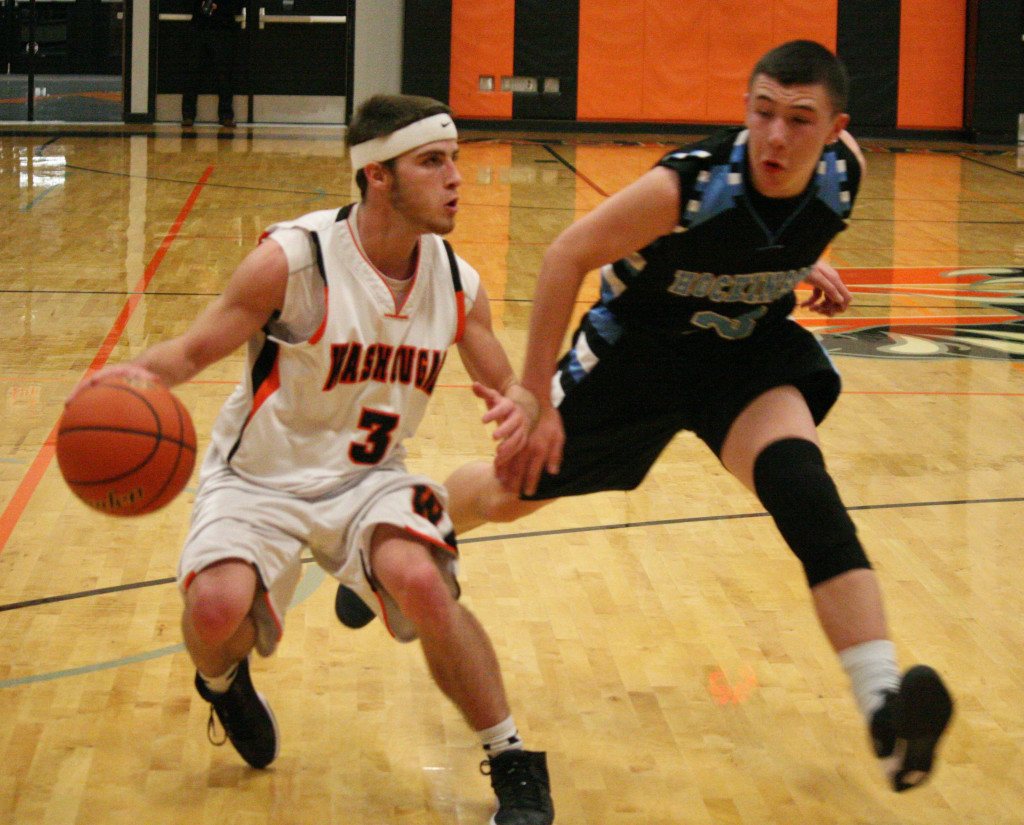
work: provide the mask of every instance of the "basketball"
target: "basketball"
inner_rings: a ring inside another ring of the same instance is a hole
[[[153,512],[167,504],[181,492],[191,476],[196,456],[196,435],[189,413],[176,396],[161,385],[141,381],[110,378],[83,390],[66,406],[58,427],[56,442],[56,456],[63,478],[73,492],[90,507],[110,515],[131,516]]]

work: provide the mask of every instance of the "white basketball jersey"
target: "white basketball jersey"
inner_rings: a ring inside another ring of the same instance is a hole
[[[259,484],[303,496],[315,496],[336,488],[375,467],[403,461],[403,439],[416,432],[450,346],[457,341],[479,285],[479,274],[460,258],[457,274],[466,292],[458,292],[443,240],[432,233],[421,237],[414,281],[401,307],[381,275],[363,254],[355,228],[356,208],[313,212],[295,221],[272,225],[266,235],[287,227],[307,232],[316,255],[326,302],[324,321],[308,339],[295,342],[273,333],[272,323],[249,342],[247,375],[223,407],[213,428],[212,444],[241,476]],[[282,316],[288,316],[293,289],[291,276]]]

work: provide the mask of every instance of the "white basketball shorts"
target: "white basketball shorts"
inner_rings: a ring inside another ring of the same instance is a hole
[[[363,476],[337,491],[309,500],[258,485],[239,477],[213,449],[206,456],[186,542],[179,561],[178,581],[183,594],[196,574],[215,563],[237,558],[251,563],[258,572],[261,586],[251,612],[257,626],[257,652],[266,657],[272,653],[283,634],[284,616],[302,576],[302,554],[307,548],[321,567],[360,596],[384,622],[390,633],[401,642],[416,639],[416,630],[372,575],[369,546],[376,525],[391,524],[410,532],[429,547],[453,596],[458,597],[457,560],[453,525],[447,513],[447,493],[444,486],[424,476],[409,473],[400,463],[367,471]]]

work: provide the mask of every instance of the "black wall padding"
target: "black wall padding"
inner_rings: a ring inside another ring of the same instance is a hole
[[[901,15],[900,2],[892,0],[838,0],[837,41],[837,54],[845,65],[850,76],[851,93],[848,111],[851,116],[851,130],[864,126],[893,127],[897,126],[900,23]]]
[[[976,5],[975,40],[968,52],[969,61],[973,50],[974,64],[968,67],[968,85],[965,96],[968,105],[967,122],[978,139],[1012,140],[1018,131],[1018,114],[1024,110],[1024,45],[1021,38],[1024,31],[1024,2],[1020,0],[1000,0],[996,2],[983,0]]]
[[[556,95],[541,93],[515,93],[513,100],[513,119],[559,119],[574,120],[576,116],[579,18],[579,0],[516,0],[513,65],[516,76],[536,77],[540,84],[545,77],[558,77],[560,82],[560,93]]]
[[[402,68],[402,93],[426,96],[448,103],[450,91],[451,42],[452,13],[450,0],[406,0],[404,10]]]

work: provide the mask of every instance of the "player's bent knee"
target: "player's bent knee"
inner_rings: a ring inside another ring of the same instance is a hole
[[[427,576],[412,579],[398,597],[392,594],[401,611],[416,628],[419,635],[423,636],[427,627],[440,628],[450,625],[459,606],[439,575],[435,580]]]
[[[195,600],[186,607],[187,618],[198,640],[208,647],[216,647],[231,638],[248,614],[251,603],[243,609],[231,601],[220,601],[212,598]]]
[[[382,583],[403,613],[415,624],[445,615],[452,607],[454,599],[436,563],[429,553],[424,552],[421,557],[415,556],[400,567],[392,567]]]
[[[190,583],[186,594],[185,611],[188,620],[199,640],[210,646],[221,644],[232,636],[251,610],[254,592],[252,587],[242,587],[239,583],[223,577],[204,576],[200,574]]]
[[[835,485],[826,468],[820,449],[813,442],[800,438],[788,438],[771,443],[759,454],[754,465],[754,482],[757,495],[775,522],[784,539],[803,565],[808,582],[812,587],[850,570],[871,567],[856,534],[856,529],[841,500]]]

